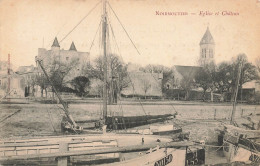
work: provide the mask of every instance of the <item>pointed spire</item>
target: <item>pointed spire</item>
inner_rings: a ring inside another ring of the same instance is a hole
[[[77,51],[76,47],[75,46],[74,42],[72,42],[72,43],[69,50]]]
[[[60,47],[59,43],[58,42],[57,38],[56,36],[52,45],[52,47]]]
[[[207,25],[207,29],[200,42],[200,45],[205,44],[215,44],[214,40],[211,34],[208,26]]]

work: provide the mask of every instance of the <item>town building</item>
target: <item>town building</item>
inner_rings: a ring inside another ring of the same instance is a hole
[[[208,26],[203,36],[199,44],[200,45],[200,49],[198,66],[190,66],[176,65],[172,66],[171,71],[172,69],[172,75],[168,76],[169,77],[164,79],[167,80],[163,82],[163,78],[162,73],[148,73],[142,72],[138,70],[138,66],[133,64],[129,65],[128,66],[129,75],[132,80],[132,85],[122,91],[122,94],[126,96],[133,96],[134,94],[137,96],[151,96],[163,97],[163,93],[171,95],[179,90],[184,89],[185,84],[190,84],[185,86],[191,86],[191,91],[202,91],[202,89],[197,87],[194,83],[196,74],[204,67],[211,64],[216,64],[214,59],[215,55],[215,43]],[[144,89],[146,89],[145,83],[144,79],[150,81],[150,89],[149,87],[146,93],[145,93]]]
[[[11,88],[14,86],[13,83],[14,78],[13,78],[10,76],[14,73],[12,69],[11,71],[11,64],[9,67],[8,61],[0,61],[0,98],[4,97],[5,96],[9,93]]]
[[[194,91],[194,93],[198,93],[203,90],[195,85],[195,78],[197,73],[202,70],[202,68],[212,64],[215,64],[215,43],[208,26],[203,36],[199,43],[200,47],[198,66],[192,66],[176,65],[172,66],[171,70],[173,71],[172,75],[168,77],[166,81],[163,86],[165,96],[167,97],[174,98],[180,98],[180,96],[186,96],[184,92],[181,92],[189,89],[189,91]]]
[[[33,77],[35,74],[35,68],[33,65],[29,66],[20,66],[14,73],[10,64],[10,69],[7,61],[0,61],[0,98],[3,97],[20,98],[29,96],[33,91],[33,86],[30,90],[30,86],[34,84],[33,80],[34,81]],[[25,96],[25,91],[27,91],[27,96]]]
[[[41,69],[39,66],[35,67],[33,65],[29,66],[21,66],[14,72],[9,66],[7,61],[0,61],[0,97],[4,97],[7,93],[9,97],[16,97],[41,96],[40,91],[41,91],[40,87],[36,85],[36,75],[43,74]],[[75,45],[73,41],[69,49],[69,50],[60,49],[60,45],[56,37],[50,50],[43,48],[38,48],[38,56],[35,58],[43,61],[41,61],[46,70],[48,71],[52,65],[56,62],[64,64],[64,66],[68,65],[74,61],[77,63],[69,73],[64,79],[64,82],[69,82],[74,78],[80,75],[84,65],[89,63],[89,52],[78,52]]]
[[[50,51],[45,48],[39,48],[38,51],[38,56],[36,56],[36,59],[41,61],[42,64],[44,68],[48,71],[53,64],[56,63],[68,65],[73,62],[77,63],[65,78],[64,78],[66,82],[69,81],[78,76],[80,76],[81,72],[83,69],[84,65],[89,64],[90,62],[89,52],[81,52],[77,50],[75,45],[73,41],[70,46],[69,50],[60,49],[60,45],[56,36],[55,38],[52,45]]]
[[[209,27],[207,27],[206,31],[203,36],[199,44],[200,45],[200,49],[198,66],[192,66],[174,65],[172,68],[173,74],[169,80],[164,85],[166,89],[180,89],[183,81],[188,79],[191,81],[195,81],[195,77],[198,72],[204,67],[211,64],[215,64],[215,59],[214,61],[215,53],[215,43],[213,38],[210,32]],[[197,90],[199,89],[195,86],[193,86],[192,89]]]
[[[161,73],[147,73],[139,71],[130,71],[132,72],[128,72],[129,79],[131,80],[128,87],[124,88],[120,94],[126,97],[136,97],[155,98],[160,98],[163,96],[162,91],[162,81],[163,77]]]

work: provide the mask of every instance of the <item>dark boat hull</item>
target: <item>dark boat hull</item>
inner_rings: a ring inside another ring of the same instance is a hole
[[[106,120],[107,129],[110,130],[122,130],[135,127],[141,126],[145,125],[159,122],[163,122],[167,120],[173,119],[176,116],[173,114],[166,114],[164,115],[155,115],[135,116],[129,116],[125,117],[123,116],[119,116],[107,117]],[[100,120],[83,120],[79,121],[76,121],[77,124],[85,129],[88,129],[101,128],[103,125]]]
[[[171,114],[167,114],[165,115],[155,115],[137,116],[131,116],[127,117],[119,116],[107,117],[106,121],[107,127],[107,129],[118,130],[119,130],[136,127],[149,124],[160,122],[163,122],[167,120],[172,119],[170,118],[175,116]]]

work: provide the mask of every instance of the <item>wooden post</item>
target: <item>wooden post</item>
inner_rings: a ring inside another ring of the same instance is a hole
[[[214,120],[216,120],[216,109],[215,107],[214,114]]]
[[[237,75],[236,84],[235,82],[236,88],[233,95],[234,95],[233,98],[233,109],[231,113],[231,117],[230,122],[232,124],[234,124],[235,113],[236,111],[236,105],[237,97],[239,82],[241,74],[242,64],[240,61],[238,69],[239,71]]]
[[[58,166],[67,166],[68,162],[68,157],[58,157]],[[61,142],[59,144],[59,151],[63,153],[68,151],[68,144],[69,143]]]
[[[212,90],[210,94],[211,96],[211,102],[215,101],[214,100],[213,96],[214,98],[213,93],[213,92]]]
[[[244,108],[243,110],[242,108],[241,113],[241,117],[243,117]]]

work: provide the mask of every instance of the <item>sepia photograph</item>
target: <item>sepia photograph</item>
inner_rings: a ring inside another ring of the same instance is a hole
[[[260,0],[0,0],[0,166],[32,166],[36,165],[51,166],[175,166],[205,165],[210,166],[260,166]]]

